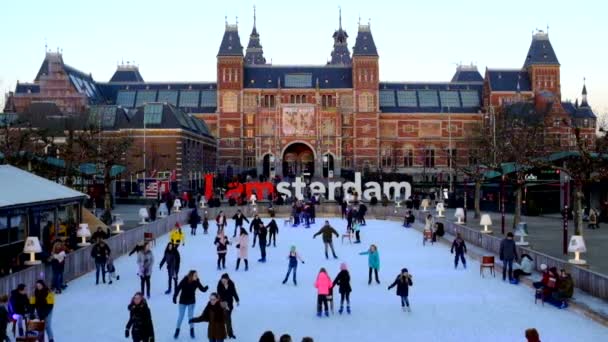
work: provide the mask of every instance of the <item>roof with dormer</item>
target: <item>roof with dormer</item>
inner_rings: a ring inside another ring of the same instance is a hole
[[[370,24],[366,25],[359,25],[359,28],[355,43],[353,47],[353,56],[378,56],[377,50],[371,31]]]
[[[530,78],[527,71],[520,69],[486,69],[486,80],[488,81],[491,91],[506,91],[510,92],[525,91],[527,92],[532,90]]]
[[[110,80],[110,82],[144,82],[143,78],[139,71],[139,67],[132,65],[119,65]]]
[[[533,34],[532,41],[526,58],[524,64],[524,68],[528,67],[532,65],[560,65],[556,55],[552,46],[550,42],[548,33],[540,30]]]
[[[227,24],[225,30],[220,46],[217,56],[243,56],[243,47],[241,44],[237,25]]]

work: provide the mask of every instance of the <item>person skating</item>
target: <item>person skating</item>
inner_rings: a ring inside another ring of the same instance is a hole
[[[18,330],[19,336],[23,336],[24,332],[24,324],[26,324],[26,315],[30,310],[30,306],[26,288],[26,284],[19,284],[11,293],[9,301],[9,308],[10,314],[12,318],[16,323]]]
[[[174,244],[175,246],[179,246],[180,244],[185,245],[185,236],[183,232],[179,223],[176,223],[173,229],[170,233],[170,242]]]
[[[243,227],[243,221],[245,221],[249,224],[249,220],[242,214],[241,210],[237,210],[236,214],[231,218],[235,221],[235,227],[233,237],[234,239],[237,235],[237,231],[239,231],[239,229]]]
[[[461,236],[460,233],[457,233],[456,239],[452,242],[451,252],[453,255],[456,251],[455,255],[454,264],[455,269],[457,269],[458,265],[459,259],[461,260],[464,268],[466,269],[466,260],[464,256],[467,252],[467,249],[466,244],[464,240]]]
[[[265,263],[266,261],[266,256],[267,236],[267,229],[263,224],[260,224],[258,228],[259,242],[259,243],[261,258],[257,261]]]
[[[166,247],[164,254],[159,266],[160,270],[166,262],[167,266],[168,282],[168,288],[165,292],[165,294],[170,294],[172,289],[172,284],[177,288],[177,283],[181,258],[180,254],[176,246],[170,242],[169,242]]]
[[[202,223],[203,230],[203,234],[207,235],[208,233],[209,223],[208,218],[205,214],[205,218],[204,216]]]
[[[317,290],[317,317],[322,317],[322,310],[324,307],[325,316],[329,318],[328,298],[326,297],[330,294],[332,285],[332,281],[325,269],[326,268],[321,268],[315,282],[315,287]]]
[[[333,282],[333,287],[337,286],[340,294],[340,305],[339,314],[342,314],[344,310],[344,303],[346,300],[346,310],[349,315],[351,313],[350,300],[350,294],[352,290],[350,283],[350,275],[346,263],[342,263],[340,266],[340,271],[336,277]]]
[[[230,243],[228,239],[224,233],[223,229],[218,232],[218,234],[213,242],[216,247],[218,256],[217,263],[217,268],[218,270],[226,268],[226,257],[228,249],[227,247]]]
[[[154,262],[154,257],[150,247],[150,243],[145,243],[142,251],[139,252],[137,256],[138,274],[140,278],[140,283],[141,293],[146,295],[148,299],[150,298],[151,276],[152,271]],[[146,292],[143,290],[147,290]]]
[[[108,284],[112,284],[114,279],[118,280],[121,278],[120,277],[117,273],[116,268],[114,264],[114,260],[112,256],[109,256],[106,265],[106,270],[108,274],[108,278],[109,280]]]
[[[220,211],[218,215],[216,217],[216,222],[218,227],[218,231],[225,228],[227,225],[227,219],[223,211]]]
[[[188,311],[188,316],[189,322],[192,318],[196,300],[196,291],[197,289],[203,292],[207,292],[208,287],[202,285],[195,270],[191,270],[180,282],[177,286],[173,296],[173,303],[177,305],[177,298],[179,294],[179,312],[174,335],[175,340],[179,337],[180,330],[186,308]],[[190,332],[191,338],[195,338],[194,331],[194,327],[192,323],[190,323]]]
[[[276,247],[276,236],[278,235],[279,231],[278,225],[277,224],[273,217],[266,227],[268,230],[269,234],[268,243],[269,246],[272,241],[273,247]]]
[[[248,249],[249,237],[247,232],[245,228],[241,228],[238,242],[236,246],[237,249],[238,247],[239,252],[236,264],[236,269],[238,272],[241,260],[245,261],[244,262],[245,267],[245,271],[248,271]]]
[[[256,214],[250,224],[249,233],[253,232],[254,234],[252,248],[255,248],[256,243],[258,236],[259,231],[259,227],[260,225],[264,225],[263,221],[261,220],[258,214]]]
[[[397,286],[396,292],[397,296],[399,296],[401,300],[401,305],[403,310],[411,311],[409,302],[408,298],[409,292],[409,287],[413,285],[412,278],[411,274],[409,274],[407,268],[403,268],[400,273],[392,284],[388,288],[390,291],[393,287]]]
[[[375,279],[377,284],[380,284],[378,272],[380,266],[380,262],[379,253],[376,245],[372,244],[367,251],[359,253],[361,255],[368,255],[368,265],[369,269],[368,284],[371,284],[372,280],[372,270],[376,278]]]
[[[304,265],[304,261],[296,250],[296,246],[291,246],[290,251],[288,257],[288,270],[284,279],[282,283],[285,284],[287,281],[291,272],[293,271],[293,282],[297,287],[297,281],[296,277],[298,261],[300,261]]]
[[[235,301],[238,307],[239,303],[239,299],[237,291],[234,282],[232,281],[227,273],[224,273],[218,283],[217,288],[217,292],[221,301],[222,306],[224,307],[226,327],[228,338],[231,339],[237,338],[235,337],[232,326],[231,314],[234,308],[234,303]]]
[[[4,295],[0,295],[0,342],[10,342],[7,335],[7,329],[9,321],[9,316],[10,316],[8,308],[8,296],[3,294]]]
[[[197,209],[193,209],[191,213],[189,218],[189,222],[188,222],[191,228],[191,235],[196,235],[196,231],[199,223],[201,223],[201,218],[199,214]]]
[[[218,293],[212,293],[210,296],[209,301],[207,305],[200,316],[190,320],[189,323],[208,322],[208,331],[207,335],[210,342],[222,342],[227,336],[224,310],[221,305]]]
[[[359,208],[357,212],[357,219],[359,223],[363,226],[367,225],[366,224],[365,216],[367,211],[367,207],[364,203],[360,203]]]
[[[53,244],[51,256],[51,266],[53,275],[52,286],[57,294],[61,293],[64,288],[64,274],[65,264],[66,250],[64,245],[62,241],[58,241]]]
[[[352,228],[355,234],[356,240],[354,243],[358,244],[361,243],[360,234],[360,232],[361,224],[357,222],[354,222]]]
[[[127,338],[132,337],[133,342],[154,342],[154,332],[153,323],[150,310],[141,292],[137,292],[133,297],[128,307],[129,315],[129,319],[125,328],[125,337]]]
[[[30,303],[38,319],[44,321],[45,325],[45,330],[46,336],[50,342],[54,342],[54,337],[52,329],[52,321],[54,302],[54,294],[48,287],[43,280],[39,280],[36,282],[34,294],[30,299]]]
[[[110,249],[103,239],[101,239],[91,248],[91,257],[94,259],[96,268],[96,285],[100,284],[99,283],[99,277],[101,272],[102,278],[103,283],[106,283],[106,276],[105,278],[106,270],[106,265],[107,259],[110,255],[111,252]]]
[[[328,220],[326,220],[324,225],[318,232],[313,235],[313,240],[316,236],[321,235],[324,243],[325,249],[325,254],[327,260],[328,258],[328,249],[330,248],[334,258],[337,259],[332,240],[333,236],[339,237],[338,232],[332,227],[330,225]]]
[[[513,232],[508,232],[506,238],[501,241],[499,253],[499,258],[503,263],[503,270],[502,275],[503,281],[505,281],[508,273],[508,278],[511,283],[513,280],[513,262],[517,260],[517,251],[515,242],[513,239]]]

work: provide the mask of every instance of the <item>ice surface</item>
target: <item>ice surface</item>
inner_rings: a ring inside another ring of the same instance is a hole
[[[227,271],[235,282],[241,299],[233,314],[233,326],[238,341],[257,341],[264,330],[272,330],[277,337],[288,332],[296,342],[304,336],[311,336],[316,341],[471,341],[523,341],[525,328],[535,327],[544,341],[608,341],[608,329],[568,310],[559,310],[551,305],[535,305],[532,290],[524,285],[515,286],[501,280],[501,276],[480,278],[478,261],[469,260],[467,270],[453,268],[453,258],[447,247],[441,244],[422,246],[421,235],[418,231],[402,228],[397,222],[368,220],[367,226],[362,227],[362,244],[341,244],[340,239],[333,240],[340,260],[325,260],[321,238],[311,239],[324,220],[320,218],[310,229],[283,227],[283,219],[276,219],[280,229],[277,248],[268,247],[268,263],[258,264],[259,249],[250,249],[250,270],[234,272],[237,253],[235,246],[231,245],[227,258]],[[53,317],[53,327],[57,341],[125,341],[124,330],[128,315],[127,306],[133,293],[139,290],[139,280],[136,274],[136,256],[116,259],[115,265],[121,278],[112,285],[94,285],[94,272],[71,282],[66,292],[57,297]],[[316,294],[313,283],[320,268],[325,266],[333,280],[342,261],[348,263],[352,280],[352,315],[338,315],[339,291],[334,291],[335,314],[329,318],[316,318]],[[152,297],[150,302],[157,341],[172,341],[178,312],[169,295],[165,295],[167,276],[165,269],[159,272],[158,267],[167,240],[166,236],[158,239],[154,252],[156,265],[152,278]],[[214,292],[222,271],[216,271],[216,251],[212,244],[214,235],[204,235],[199,231],[197,237],[187,236],[185,247],[181,247],[181,278],[189,269],[196,269],[204,285],[209,285]],[[404,266],[413,274],[413,285],[410,289],[411,313],[402,311],[394,289],[388,292],[387,288]],[[381,263],[380,275],[381,285],[367,285],[367,257],[357,254],[366,250],[371,242],[378,245]],[[298,265],[298,286],[280,284],[287,269],[287,255],[291,245],[296,245],[306,263]],[[209,293],[198,293],[195,315],[199,315],[208,298]],[[196,324],[197,341],[206,340],[207,324]],[[345,230],[345,221],[330,219],[331,224],[341,233]],[[185,319],[179,341],[190,341]],[[234,224],[231,220],[228,232],[232,233]]]

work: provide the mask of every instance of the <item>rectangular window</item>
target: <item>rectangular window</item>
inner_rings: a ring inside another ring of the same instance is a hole
[[[262,99],[262,107],[267,108],[274,108],[275,106],[275,99],[274,95],[264,95]]]
[[[449,168],[451,168],[455,167],[455,163],[457,159],[457,149],[452,148],[451,150],[449,149],[445,152],[447,152],[447,164]]]
[[[24,215],[6,216],[0,216],[0,246],[12,244],[25,240],[25,229],[27,222],[27,217],[24,213]]]
[[[397,101],[399,106],[402,107],[418,107],[416,92],[416,91],[411,90],[413,91],[397,91]]]
[[[156,101],[156,90],[144,90],[142,91],[138,91],[137,94],[137,98],[135,106],[138,107],[144,105],[148,103],[151,103]]]
[[[248,156],[246,157],[245,158],[245,168],[251,169],[256,167],[256,158],[253,156]]]
[[[253,109],[257,107],[257,95],[255,94],[245,94],[244,97],[244,104],[245,108],[249,109]]]
[[[252,129],[248,129],[247,128],[246,133],[247,138],[253,138],[254,136],[254,130]]]
[[[439,103],[438,98],[437,91],[433,90],[418,90],[418,96],[420,104],[420,107],[439,107]]]
[[[246,121],[247,125],[253,125],[254,123],[254,115],[252,114],[247,114],[246,117]]]
[[[285,80],[284,85],[287,88],[312,88],[312,74],[308,73],[302,74],[287,74],[284,76]]]
[[[199,101],[200,93],[199,91],[187,90],[181,90],[180,93],[179,103],[179,107],[183,107],[194,108],[199,107]]]
[[[119,91],[117,95],[116,104],[127,108],[133,108],[134,106],[135,101],[136,93],[135,91]]]
[[[463,107],[479,107],[480,102],[479,97],[479,95],[477,91],[467,90],[461,90],[460,93]]]
[[[217,105],[217,95],[216,90],[203,90],[202,92],[201,90],[201,95],[200,106],[203,107],[216,107]]]
[[[380,90],[379,94],[380,98],[380,106],[385,107],[394,107],[396,106],[395,97],[395,92],[392,90]]]
[[[405,149],[403,153],[403,166],[406,167],[413,167],[414,163],[414,157],[413,150],[411,149]]]
[[[144,124],[161,124],[162,119],[162,115],[163,105],[161,104],[149,104],[144,107]]]
[[[158,102],[167,103],[176,106],[177,104],[178,92],[175,90],[160,90],[158,94]]]
[[[425,149],[425,167],[430,168],[436,167],[435,166],[435,150],[433,149]]]
[[[440,95],[441,105],[443,107],[457,108],[461,107],[458,91],[440,91]]]

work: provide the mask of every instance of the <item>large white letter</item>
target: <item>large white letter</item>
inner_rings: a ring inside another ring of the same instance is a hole
[[[329,187],[329,196],[328,200],[333,201],[335,200],[335,190],[341,187],[342,185],[341,181],[331,181],[328,183]]]
[[[313,196],[317,194],[325,195],[326,189],[325,185],[323,183],[315,181],[316,182],[312,182],[309,186],[311,190],[311,193]]]
[[[304,198],[303,193],[303,189],[306,185],[307,184],[303,183],[301,177],[296,177],[295,182],[292,183],[293,188],[294,186],[295,197],[299,200],[303,200]]]
[[[289,183],[287,182],[279,182],[277,185],[277,192],[278,190],[279,194],[287,196],[286,197],[286,199],[291,197],[292,195],[291,191],[289,189]]]
[[[408,199],[411,195],[411,185],[407,182],[385,182],[383,185],[383,191],[385,195],[389,198],[390,198],[390,191],[393,187],[395,196],[400,196],[401,194],[401,190],[404,189],[405,191],[405,197],[401,199]]]
[[[369,182],[365,183],[366,190],[363,193],[363,198],[361,198],[370,202],[371,198],[375,196],[378,200],[381,200],[382,196],[381,197],[382,191],[380,185],[376,182]]]

